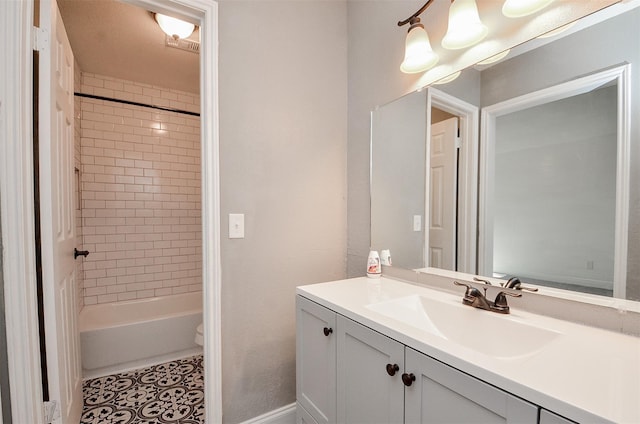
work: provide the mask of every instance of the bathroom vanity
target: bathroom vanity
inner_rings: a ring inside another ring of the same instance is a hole
[[[457,294],[384,277],[379,279],[359,278],[297,287],[297,423],[430,423],[453,422],[583,423],[596,422],[640,423],[640,338],[572,323],[511,308],[511,314],[499,314],[462,305],[463,289]]]

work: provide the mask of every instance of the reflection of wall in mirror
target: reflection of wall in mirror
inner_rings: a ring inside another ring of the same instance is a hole
[[[376,250],[389,249],[393,256],[394,266],[405,268],[421,268],[423,263],[425,184],[425,174],[426,92],[422,91],[405,96],[372,112],[372,136],[376,142],[372,144],[371,166],[376,172],[372,173],[371,189],[371,247]],[[420,215],[422,223],[420,231],[414,231],[413,220],[415,215]]]
[[[614,258],[616,172],[617,86],[611,86],[580,95],[501,116],[496,119],[495,172],[493,272],[535,279],[540,285],[546,282],[558,282],[583,287],[578,290],[612,295]]]
[[[640,206],[640,135],[640,84],[635,84],[638,80],[638,68],[640,64],[640,8],[635,8],[623,14],[570,35],[544,46],[496,65],[481,72],[482,93],[482,106],[490,105],[582,76],[623,63],[632,64],[631,103],[631,140],[629,234],[627,280],[627,299],[640,300]]]

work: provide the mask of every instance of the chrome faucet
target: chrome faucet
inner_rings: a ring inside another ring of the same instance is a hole
[[[468,284],[454,281],[455,285],[467,287],[462,300],[462,303],[473,307],[503,314],[508,314],[510,310],[507,301],[506,296],[519,297],[523,296],[519,293],[514,293],[507,291],[500,291],[493,302],[486,298],[486,288],[484,288],[484,294],[478,289]],[[476,280],[484,282],[489,285],[491,285],[488,281],[482,280]]]

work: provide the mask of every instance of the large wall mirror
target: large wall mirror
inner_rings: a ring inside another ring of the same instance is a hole
[[[640,88],[636,69],[640,64],[640,8],[636,1],[626,5],[618,4],[582,19],[572,28],[552,38],[534,40],[515,48],[500,62],[468,68],[455,81],[425,88],[377,108],[372,114],[371,179],[371,245],[377,249],[391,249],[394,266],[410,269],[433,267],[499,278],[517,276],[531,284],[640,301],[640,278],[629,272],[640,260],[632,256],[640,247],[632,235],[640,233],[639,188],[630,175],[640,167],[638,152],[640,141],[639,117]]]

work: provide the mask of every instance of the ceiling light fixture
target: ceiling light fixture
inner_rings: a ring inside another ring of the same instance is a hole
[[[402,26],[410,22],[410,25],[405,44],[405,56],[400,68],[403,73],[416,73],[423,72],[435,66],[439,59],[438,55],[432,49],[428,35],[423,25],[420,21],[419,15],[427,9],[433,0],[428,0],[418,11],[405,20],[398,22],[398,26]]]
[[[517,18],[533,14],[548,6],[553,0],[506,0],[502,8],[503,15],[510,18]]]
[[[191,23],[183,21],[179,19],[157,13],[155,15],[155,19],[158,24],[163,31],[168,35],[176,39],[182,39],[186,38],[192,34],[195,29],[195,25]]]
[[[449,11],[448,30],[442,41],[442,47],[451,50],[466,48],[476,44],[486,37],[488,30],[486,26],[481,22],[475,0],[452,0]]]

